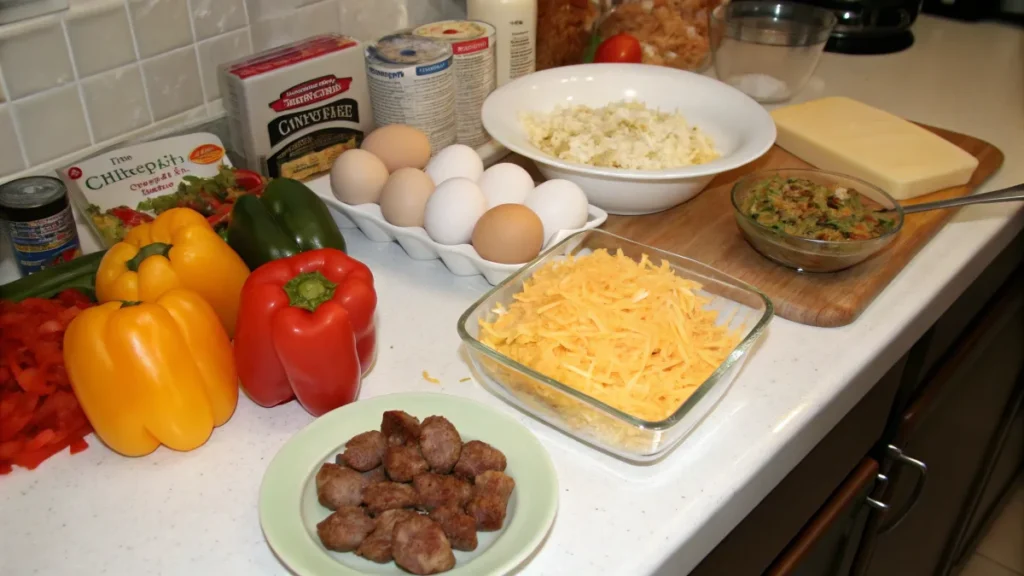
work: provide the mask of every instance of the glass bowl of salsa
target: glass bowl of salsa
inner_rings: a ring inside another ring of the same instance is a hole
[[[750,245],[769,260],[802,272],[835,272],[858,264],[882,250],[895,239],[903,225],[904,213],[899,203],[881,189],[862,180],[845,175],[810,169],[783,169],[757,172],[741,178],[732,188],[731,198],[738,226]]]

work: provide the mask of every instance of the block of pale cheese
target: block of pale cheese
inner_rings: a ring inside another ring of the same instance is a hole
[[[777,109],[772,112],[777,128],[777,145],[819,169],[843,173],[860,178],[882,189],[899,201],[967,183],[979,163],[977,158],[950,142],[904,119],[854,100],[842,97],[829,97]]]

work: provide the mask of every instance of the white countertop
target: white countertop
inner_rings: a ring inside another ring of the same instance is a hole
[[[363,397],[402,391],[437,391],[474,398],[505,410],[529,427],[548,449],[557,467],[561,488],[560,510],[549,539],[521,573],[533,575],[608,574],[687,573],[786,475],[938,317],[1024,225],[1019,204],[964,208],[921,252],[853,325],[836,329],[812,328],[777,319],[718,408],[670,457],[651,467],[633,467],[598,453],[513,410],[472,381],[458,382],[469,374],[454,326],[460,313],[489,287],[481,277],[457,278],[440,263],[411,261],[397,244],[371,244],[356,230],[345,231],[352,255],[368,264],[375,273],[380,304],[380,357],[363,386]],[[208,444],[191,453],[162,450],[137,460],[116,456],[92,437],[89,450],[75,456],[57,455],[32,472],[18,470],[0,480],[0,574],[285,574],[263,539],[257,515],[257,492],[266,464],[287,439],[312,420],[294,403],[272,409],[259,408],[243,397],[232,420],[216,431]],[[988,190],[1024,181],[1024,30],[989,24],[964,24],[924,17],[916,25],[917,44],[901,54],[875,57],[825,55],[813,81],[798,100],[843,94],[917,121],[967,133],[995,144],[1007,155],[1003,169],[983,187]],[[420,374],[425,370],[442,382],[430,385]]]

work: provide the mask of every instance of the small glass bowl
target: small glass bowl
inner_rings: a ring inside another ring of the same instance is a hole
[[[767,258],[775,262],[802,272],[833,272],[845,269],[860,263],[885,248],[897,237],[903,226],[904,214],[901,205],[884,191],[860,179],[840,174],[811,169],[785,169],[755,172],[742,178],[733,185],[731,199],[737,224],[750,245]],[[764,226],[742,211],[741,206],[757,182],[777,176],[783,178],[804,178],[829,187],[842,187],[854,190],[888,210],[892,210],[897,220],[896,226],[884,235],[866,240],[833,241],[812,239],[796,236]]]
[[[711,12],[711,42],[715,71],[718,79],[732,85],[760,102],[768,103],[788,100],[805,86],[814,71],[828,39],[837,21],[836,16],[829,10],[808,5],[784,2],[740,1],[720,5]]]
[[[753,345],[764,333],[773,315],[772,302],[757,289],[696,261],[634,242],[610,233],[595,229],[574,234],[542,254],[497,286],[466,310],[459,320],[458,331],[467,348],[469,357],[486,388],[513,405],[575,438],[626,460],[639,463],[656,460],[678,444],[717,404],[739,371]],[[583,255],[602,248],[612,252],[621,249],[626,256],[638,261],[645,253],[656,266],[666,260],[678,276],[699,282],[702,286],[700,294],[711,300],[709,307],[719,312],[719,321],[740,333],[740,341],[725,360],[672,415],[662,421],[646,421],[627,414],[588,395],[543,375],[499,353],[479,340],[480,320],[493,321],[497,306],[508,308],[535,270],[553,260],[560,260],[569,255]]]

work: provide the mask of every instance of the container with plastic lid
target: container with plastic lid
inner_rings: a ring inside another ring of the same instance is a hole
[[[69,260],[81,254],[77,230],[65,186],[59,179],[45,176],[31,176],[10,181],[0,186],[0,222],[11,243],[19,269],[26,275]]]
[[[629,34],[640,42],[643,64],[661,65],[689,71],[703,71],[711,64],[710,37],[710,12],[724,0],[604,0],[605,4],[602,16],[595,22],[593,40],[597,43],[617,34]]]
[[[537,28],[536,69],[541,70],[582,63],[592,34],[592,30],[602,12],[598,0],[538,0],[537,9]]]

